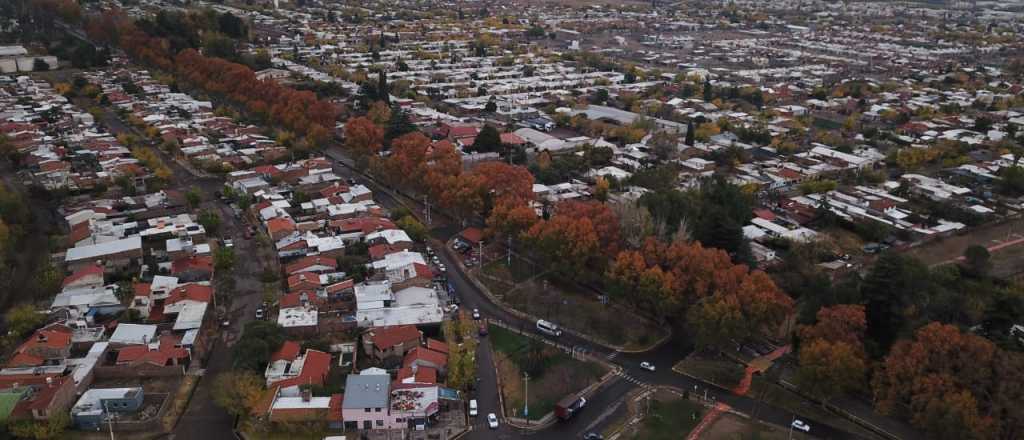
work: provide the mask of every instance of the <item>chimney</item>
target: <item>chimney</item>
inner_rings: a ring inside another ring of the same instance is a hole
[[[307,387],[302,390],[301,395],[303,403],[304,402],[311,402],[312,392],[311,388]]]

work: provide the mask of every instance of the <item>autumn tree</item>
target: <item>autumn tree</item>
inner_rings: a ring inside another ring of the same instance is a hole
[[[264,391],[264,378],[255,372],[247,371],[228,371],[217,374],[211,393],[216,404],[234,416],[241,417],[248,417],[259,401]]]
[[[504,199],[497,202],[487,219],[488,233],[494,235],[517,238],[524,232],[530,229],[539,219],[533,208],[526,204],[514,199]]]
[[[377,154],[381,150],[383,139],[383,129],[366,117],[356,117],[349,120],[345,125],[345,146],[356,158],[357,162],[361,162],[364,167],[367,159]]]
[[[802,389],[820,397],[826,402],[833,397],[857,389],[863,384],[867,369],[867,362],[863,354],[863,350],[850,343],[842,341],[832,341],[825,339],[814,339],[801,347],[799,355],[800,366],[797,375],[797,382]]]
[[[397,186],[404,187],[419,185],[426,174],[427,157],[428,151],[431,147],[430,140],[420,132],[413,132],[394,139],[391,145],[391,153],[384,163],[385,173],[384,177]]]
[[[391,118],[391,110],[389,106],[382,101],[375,101],[370,107],[367,113],[366,117],[370,119],[374,123],[379,126],[385,126]]]
[[[585,272],[588,263],[600,257],[600,241],[593,224],[588,218],[557,214],[549,220],[536,223],[527,231],[524,237],[533,248],[547,263],[560,272],[571,277],[576,277]]]
[[[881,413],[907,418],[930,438],[995,438],[996,421],[990,416],[992,403],[989,395],[998,379],[992,374],[998,352],[992,343],[978,336],[962,333],[954,326],[934,322],[918,329],[912,340],[899,340],[892,349],[872,381],[876,406]],[[1019,379],[1021,372],[1013,374]]]

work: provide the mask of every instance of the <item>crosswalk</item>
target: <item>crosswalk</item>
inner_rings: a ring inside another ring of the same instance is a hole
[[[615,359],[621,353],[618,351],[614,351],[605,356],[608,361],[611,361]]]
[[[618,370],[615,374],[623,378],[623,380],[643,388],[648,388],[653,386],[629,374],[623,370]]]

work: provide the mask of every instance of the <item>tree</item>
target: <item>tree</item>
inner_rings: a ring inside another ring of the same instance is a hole
[[[378,98],[386,105],[390,105],[390,93],[388,85],[386,73],[384,69],[381,69],[378,73],[378,77],[377,92]]]
[[[528,37],[533,38],[542,38],[546,35],[546,31],[541,27],[536,25],[532,25],[527,31]]]
[[[484,108],[484,111],[488,113],[493,113],[497,111],[497,105],[496,103],[493,99],[488,101]]]
[[[710,82],[710,77],[706,77],[703,86],[703,100],[706,102],[711,102],[713,99],[713,88]]]
[[[284,330],[277,323],[266,321],[252,321],[245,324],[242,336],[232,349],[233,365],[235,369],[248,370],[256,372],[263,372],[272,353],[278,350],[285,340]]]
[[[918,260],[897,253],[889,252],[881,255],[861,284],[860,292],[865,304],[869,350],[874,354],[885,353],[895,340],[905,322],[915,317],[912,313],[916,313],[913,306],[922,302],[931,286],[928,269]]]
[[[46,71],[50,70],[50,65],[46,61],[41,58],[35,58],[33,61],[33,71]]]
[[[366,117],[370,119],[375,125],[382,126],[389,122],[391,117],[391,110],[389,106],[382,101],[374,101],[367,112]]]
[[[596,180],[593,194],[595,199],[599,201],[603,202],[607,201],[609,192],[610,185],[608,180],[603,177],[599,176]]]
[[[10,332],[19,337],[23,336],[33,331],[41,326],[46,320],[46,315],[39,313],[31,304],[23,303],[10,308],[5,314],[5,321]]]
[[[188,205],[190,209],[194,210],[198,207],[202,199],[202,195],[198,188],[192,186],[185,194],[186,200]]]
[[[358,162],[362,162],[364,167],[366,159],[377,154],[382,147],[384,131],[370,120],[366,117],[355,117],[347,121],[344,128],[345,140],[345,146],[356,158]]]
[[[499,152],[503,150],[500,134],[496,128],[488,124],[484,126],[474,140],[472,147],[473,151],[480,152]]]
[[[259,401],[264,392],[265,378],[253,371],[226,371],[217,375],[213,383],[211,393],[215,403],[229,413],[237,417],[248,417]]]
[[[395,225],[405,231],[414,242],[422,242],[429,236],[429,232],[426,226],[421,223],[411,215],[406,215],[398,220]]]
[[[202,210],[199,214],[197,222],[202,225],[208,234],[213,235],[217,235],[221,224],[221,220],[219,214],[211,210]]]
[[[992,343],[978,336],[962,333],[954,326],[933,322],[919,329],[912,340],[901,340],[894,345],[873,380],[876,408],[883,414],[908,418],[912,424],[923,430],[928,438],[993,438],[996,421],[989,415],[992,403],[987,397],[979,401],[976,396],[988,396],[1002,378],[993,377],[997,351]],[[1019,379],[1021,372],[1014,374]]]
[[[392,142],[393,140],[410,133],[416,132],[417,130],[416,126],[412,123],[406,111],[398,107],[393,107],[391,111],[391,117],[388,123],[388,127],[385,136],[385,142]]]
[[[494,235],[517,238],[524,232],[530,229],[538,220],[536,213],[530,206],[517,199],[508,198],[508,199],[499,200],[495,205],[487,219],[488,233]]]
[[[812,326],[804,326],[799,331],[801,339],[808,341],[816,339],[822,339],[828,341],[836,341],[857,345],[861,345],[867,328],[867,324],[864,306],[860,305],[844,304],[830,307],[823,307],[817,313],[817,322]]]
[[[214,266],[216,271],[221,272],[231,270],[235,264],[235,253],[233,248],[223,246],[218,248],[214,255]]]
[[[860,350],[847,342],[816,339],[810,343],[801,347],[799,357],[800,366],[797,375],[797,382],[801,388],[820,397],[825,401],[837,396],[859,388],[864,380],[867,369],[866,362]]]
[[[990,260],[990,253],[986,247],[979,245],[971,245],[964,251],[964,258],[965,266],[971,274],[981,277],[987,276],[988,272],[991,270],[992,264]]]
[[[65,430],[70,426],[71,422],[69,413],[62,411],[57,411],[45,420],[22,420],[13,422],[9,426],[10,433],[21,439],[48,440],[64,438]]]
[[[576,277],[585,272],[587,264],[600,256],[600,249],[599,238],[593,224],[589,219],[584,217],[574,218],[569,215],[556,215],[549,220],[538,222],[527,231],[524,238],[551,267],[569,277]]]

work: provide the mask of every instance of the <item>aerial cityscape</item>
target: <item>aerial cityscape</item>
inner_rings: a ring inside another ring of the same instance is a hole
[[[775,440],[808,439],[925,440],[1014,440],[1024,433],[1024,0],[617,0],[1,0],[0,16],[0,439],[613,440]]]

